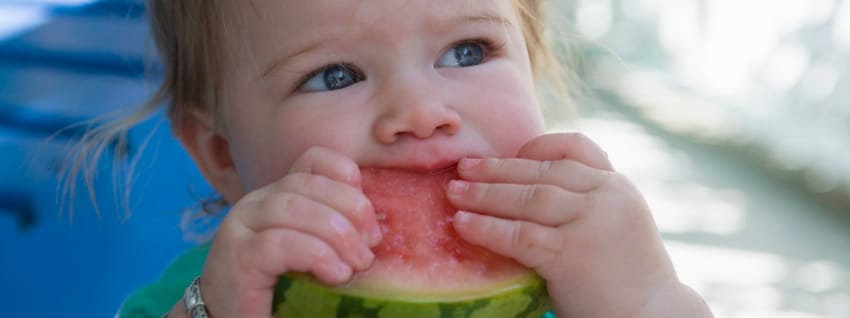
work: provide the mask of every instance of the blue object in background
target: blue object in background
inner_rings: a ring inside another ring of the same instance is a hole
[[[54,135],[64,126],[115,111],[139,106],[150,95],[157,83],[156,67],[148,67],[146,62],[154,49],[148,38],[143,6],[130,0],[93,1],[30,1],[0,0],[0,16],[14,16],[20,19],[1,19],[22,25],[0,25],[0,78],[0,241],[0,305],[4,317],[112,317],[127,294],[153,280],[172,258],[194,244],[184,240],[180,227],[181,214],[211,191],[181,148],[171,136],[168,123],[159,114],[132,130],[130,136],[131,149],[136,150],[150,137],[146,150],[142,152],[130,183],[129,218],[123,199],[114,195],[114,189],[125,191],[123,171],[119,171],[119,184],[113,184],[112,155],[108,153],[98,167],[94,187],[100,214],[96,213],[84,184],[76,181],[77,193],[72,205],[61,208],[57,168],[66,158],[69,146],[77,140],[81,130],[66,130],[64,134]],[[31,22],[20,17],[32,17]]]

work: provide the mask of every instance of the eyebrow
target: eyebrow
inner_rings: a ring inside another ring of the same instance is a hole
[[[495,23],[507,27],[512,27],[513,23],[508,19],[502,15],[490,13],[486,13],[486,14],[470,16],[462,16],[458,21],[465,22],[488,23]]]
[[[266,78],[270,74],[277,70],[289,60],[295,57],[306,53],[316,49],[322,46],[322,41],[318,41],[314,43],[306,46],[300,49],[275,60],[261,73],[259,75],[256,79],[261,79]]]
[[[470,23],[497,24],[507,28],[512,27],[513,23],[508,19],[501,15],[489,13],[479,15],[461,16],[460,18],[446,23],[442,23],[438,29],[446,29],[458,26],[463,24]],[[260,73],[257,79],[263,79],[273,73],[288,61],[298,56],[314,50],[322,46],[323,40],[319,40],[309,45],[303,47],[293,52],[274,60],[264,71]]]

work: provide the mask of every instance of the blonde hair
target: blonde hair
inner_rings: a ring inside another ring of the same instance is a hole
[[[218,93],[222,84],[221,67],[224,57],[224,36],[226,21],[222,1],[210,0],[148,0],[151,33],[161,58],[164,74],[161,84],[147,103],[137,112],[131,116],[96,127],[84,135],[67,167],[64,194],[74,196],[74,184],[81,171],[88,187],[90,197],[94,199],[92,184],[95,165],[112,140],[125,141],[126,132],[132,127],[146,119],[163,107],[174,131],[179,133],[181,122],[192,112],[200,111],[217,114],[220,107]],[[514,0],[520,20],[533,71],[536,77],[546,77],[552,80],[560,91],[565,88],[560,66],[548,46],[544,15],[543,0]]]

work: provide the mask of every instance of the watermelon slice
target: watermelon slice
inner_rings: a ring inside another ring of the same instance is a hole
[[[374,206],[383,234],[383,241],[373,249],[376,257],[371,269],[356,274],[350,283],[341,287],[325,286],[307,274],[289,274],[281,276],[275,292],[274,313],[280,318],[371,317],[401,317],[405,318],[448,317],[476,317],[489,318],[512,317],[540,317],[549,309],[550,305],[543,280],[532,271],[510,259],[463,241],[452,228],[452,215],[457,211],[448,201],[445,194],[448,182],[459,177],[454,168],[438,172],[415,172],[397,169],[362,169],[363,190]]]

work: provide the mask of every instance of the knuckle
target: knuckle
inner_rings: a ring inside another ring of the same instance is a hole
[[[262,231],[255,235],[252,240],[248,240],[248,247],[255,245],[256,249],[247,248],[243,250],[252,251],[264,255],[278,247],[278,242],[285,242],[284,238],[291,237],[291,231]]]
[[[321,190],[326,182],[323,177],[313,174],[308,174],[300,174],[299,177],[300,188],[309,193],[313,193],[317,192]]]
[[[340,214],[332,213],[327,218],[327,222],[330,226],[332,237],[341,239],[346,240],[356,235],[356,231],[353,227],[349,220]]]
[[[306,199],[302,196],[284,192],[280,192],[268,196],[261,204],[261,209],[267,211],[293,211],[297,210],[304,205]]]
[[[514,221],[514,229],[512,239],[512,244],[515,249],[520,250],[524,250],[533,248],[536,245],[533,238],[531,231],[525,226],[517,221]]]
[[[537,211],[544,207],[547,204],[552,201],[557,194],[557,189],[556,187],[543,184],[532,184],[524,186],[522,193],[521,191],[520,207],[518,207],[524,211]]]
[[[329,253],[328,248],[323,244],[318,244],[318,239],[310,235],[297,231],[289,229],[281,229],[283,230],[273,231],[269,237],[269,246],[272,248],[286,251],[285,255],[289,255],[300,259],[306,255],[296,255],[298,251],[310,251],[309,255],[321,256]]]
[[[539,163],[538,165],[536,180],[543,180],[549,175],[553,168],[552,162],[547,160]]]
[[[311,253],[315,262],[328,262],[335,261],[337,258],[335,252],[326,244],[312,244],[315,246],[311,246]]]
[[[516,223],[512,230],[511,241],[511,245],[514,250],[523,250],[528,246],[527,238],[527,234],[523,231],[522,227],[517,224]]]
[[[542,240],[541,233],[535,230],[535,228],[527,224],[514,220],[515,224],[511,241],[512,249],[526,255],[525,260],[531,263],[525,265],[535,268],[549,261],[553,255],[557,255],[557,249],[550,248],[555,245]]]
[[[464,196],[472,202],[486,202],[489,198],[498,197],[498,194],[496,190],[491,184],[485,183],[470,183],[470,191]]]
[[[484,162],[488,162],[492,163],[484,166],[490,169],[486,169],[486,172],[491,173],[498,173],[503,171],[507,171],[511,170],[511,167],[507,164],[509,164],[507,160],[497,159],[493,159],[495,160],[487,160]]]
[[[521,195],[519,202],[519,208],[523,210],[523,211],[529,208],[534,205],[535,196],[537,195],[538,187],[536,184],[524,186]]]
[[[278,254],[283,266],[290,270],[305,271],[315,264],[334,261],[335,254],[329,247],[316,237],[298,231],[285,229],[276,232],[270,237],[268,245],[273,250],[266,250],[267,255],[271,255]]]
[[[270,255],[275,255],[275,251],[279,248],[278,242],[282,241],[280,238],[286,234],[286,231],[280,231],[276,233],[275,231],[262,231],[243,241],[235,251],[237,258],[236,262],[241,269],[250,271],[251,268],[258,268],[262,267],[264,259]]]

